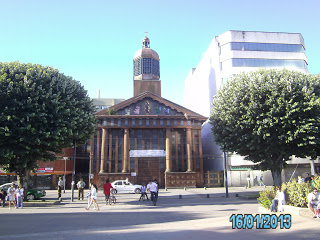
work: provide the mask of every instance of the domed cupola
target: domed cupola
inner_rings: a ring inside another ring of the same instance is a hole
[[[135,53],[133,58],[134,72],[134,96],[135,96],[145,91],[149,91],[160,96],[161,95],[160,74],[160,66],[159,62],[160,62],[159,56],[156,51],[152,50],[150,47],[150,40],[146,35],[142,41],[142,48]],[[136,81],[148,81],[144,83]],[[149,81],[155,81],[159,83],[151,82]]]

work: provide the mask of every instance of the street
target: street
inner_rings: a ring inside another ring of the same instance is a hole
[[[152,206],[150,201],[138,201],[139,195],[135,194],[117,194],[117,205],[105,205],[103,196],[100,192],[98,201],[101,211],[85,210],[87,204],[86,200],[82,201],[77,200],[72,203],[66,199],[60,205],[52,205],[32,207],[30,206],[23,209],[15,209],[1,208],[0,239],[124,239],[233,239],[269,239],[273,238],[282,239],[296,239],[313,238],[320,235],[320,219],[311,219],[306,217],[292,216],[292,227],[288,229],[271,229],[267,230],[254,228],[241,230],[233,228],[229,217],[233,214],[257,214],[259,205],[255,199],[236,198],[234,193],[250,194],[252,189],[236,188],[230,189],[230,197],[226,199],[222,188],[206,190],[200,189],[192,189],[185,191],[177,189],[168,191],[160,190],[158,206]],[[55,197],[57,191],[47,191],[47,199]],[[70,196],[70,190],[63,197]],[[255,193],[259,190],[257,186]]]

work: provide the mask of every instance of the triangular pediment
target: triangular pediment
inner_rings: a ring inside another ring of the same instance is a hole
[[[161,97],[149,92],[144,92],[144,93],[124,101],[109,108],[96,113],[95,115],[102,116],[109,115],[111,111],[114,114],[119,116],[124,115],[159,116],[177,116],[194,117],[206,119],[207,118],[190,110],[181,106]]]

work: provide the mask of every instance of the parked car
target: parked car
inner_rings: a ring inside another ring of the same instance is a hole
[[[128,181],[124,180],[117,180],[111,183],[113,189],[111,189],[111,193],[135,193],[139,194],[141,191],[141,185],[135,185]]]
[[[39,199],[40,198],[46,196],[46,192],[45,190],[35,189],[28,189],[27,198],[29,200]],[[12,183],[7,183],[5,184],[4,184],[0,186],[0,190],[2,190],[7,191],[9,187],[10,187]]]

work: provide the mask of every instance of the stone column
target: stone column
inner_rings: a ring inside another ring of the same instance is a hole
[[[101,156],[100,169],[100,173],[104,173],[106,172],[104,168],[104,164],[106,159],[106,152],[107,136],[107,129],[103,128],[102,131],[102,137],[101,152]]]
[[[93,174],[93,167],[94,151],[94,136],[93,136],[90,141],[90,153],[89,168],[89,186],[92,180],[91,179],[91,174]]]
[[[112,161],[116,161],[113,159],[112,158],[112,131],[110,131],[109,134],[109,173],[111,173],[112,167],[111,169],[112,165]]]
[[[187,133],[186,131],[187,137],[186,135],[187,145],[187,163],[188,167],[187,172],[191,172],[193,171],[192,166],[193,168],[192,150],[192,145],[191,132],[191,128],[188,128],[186,129]]]
[[[100,167],[101,159],[100,146],[101,148],[100,143],[100,129],[98,129],[97,132],[97,152],[96,167],[95,172],[98,174],[100,170],[99,171]]]
[[[171,129],[167,128],[166,131],[166,172],[171,172],[172,168],[172,153],[171,155],[172,149],[172,136]]]
[[[129,156],[128,158],[129,152],[129,131],[126,127],[126,129],[124,129],[124,138],[123,155],[123,160],[122,169],[123,167],[122,172],[124,173],[128,172],[128,162]]]

